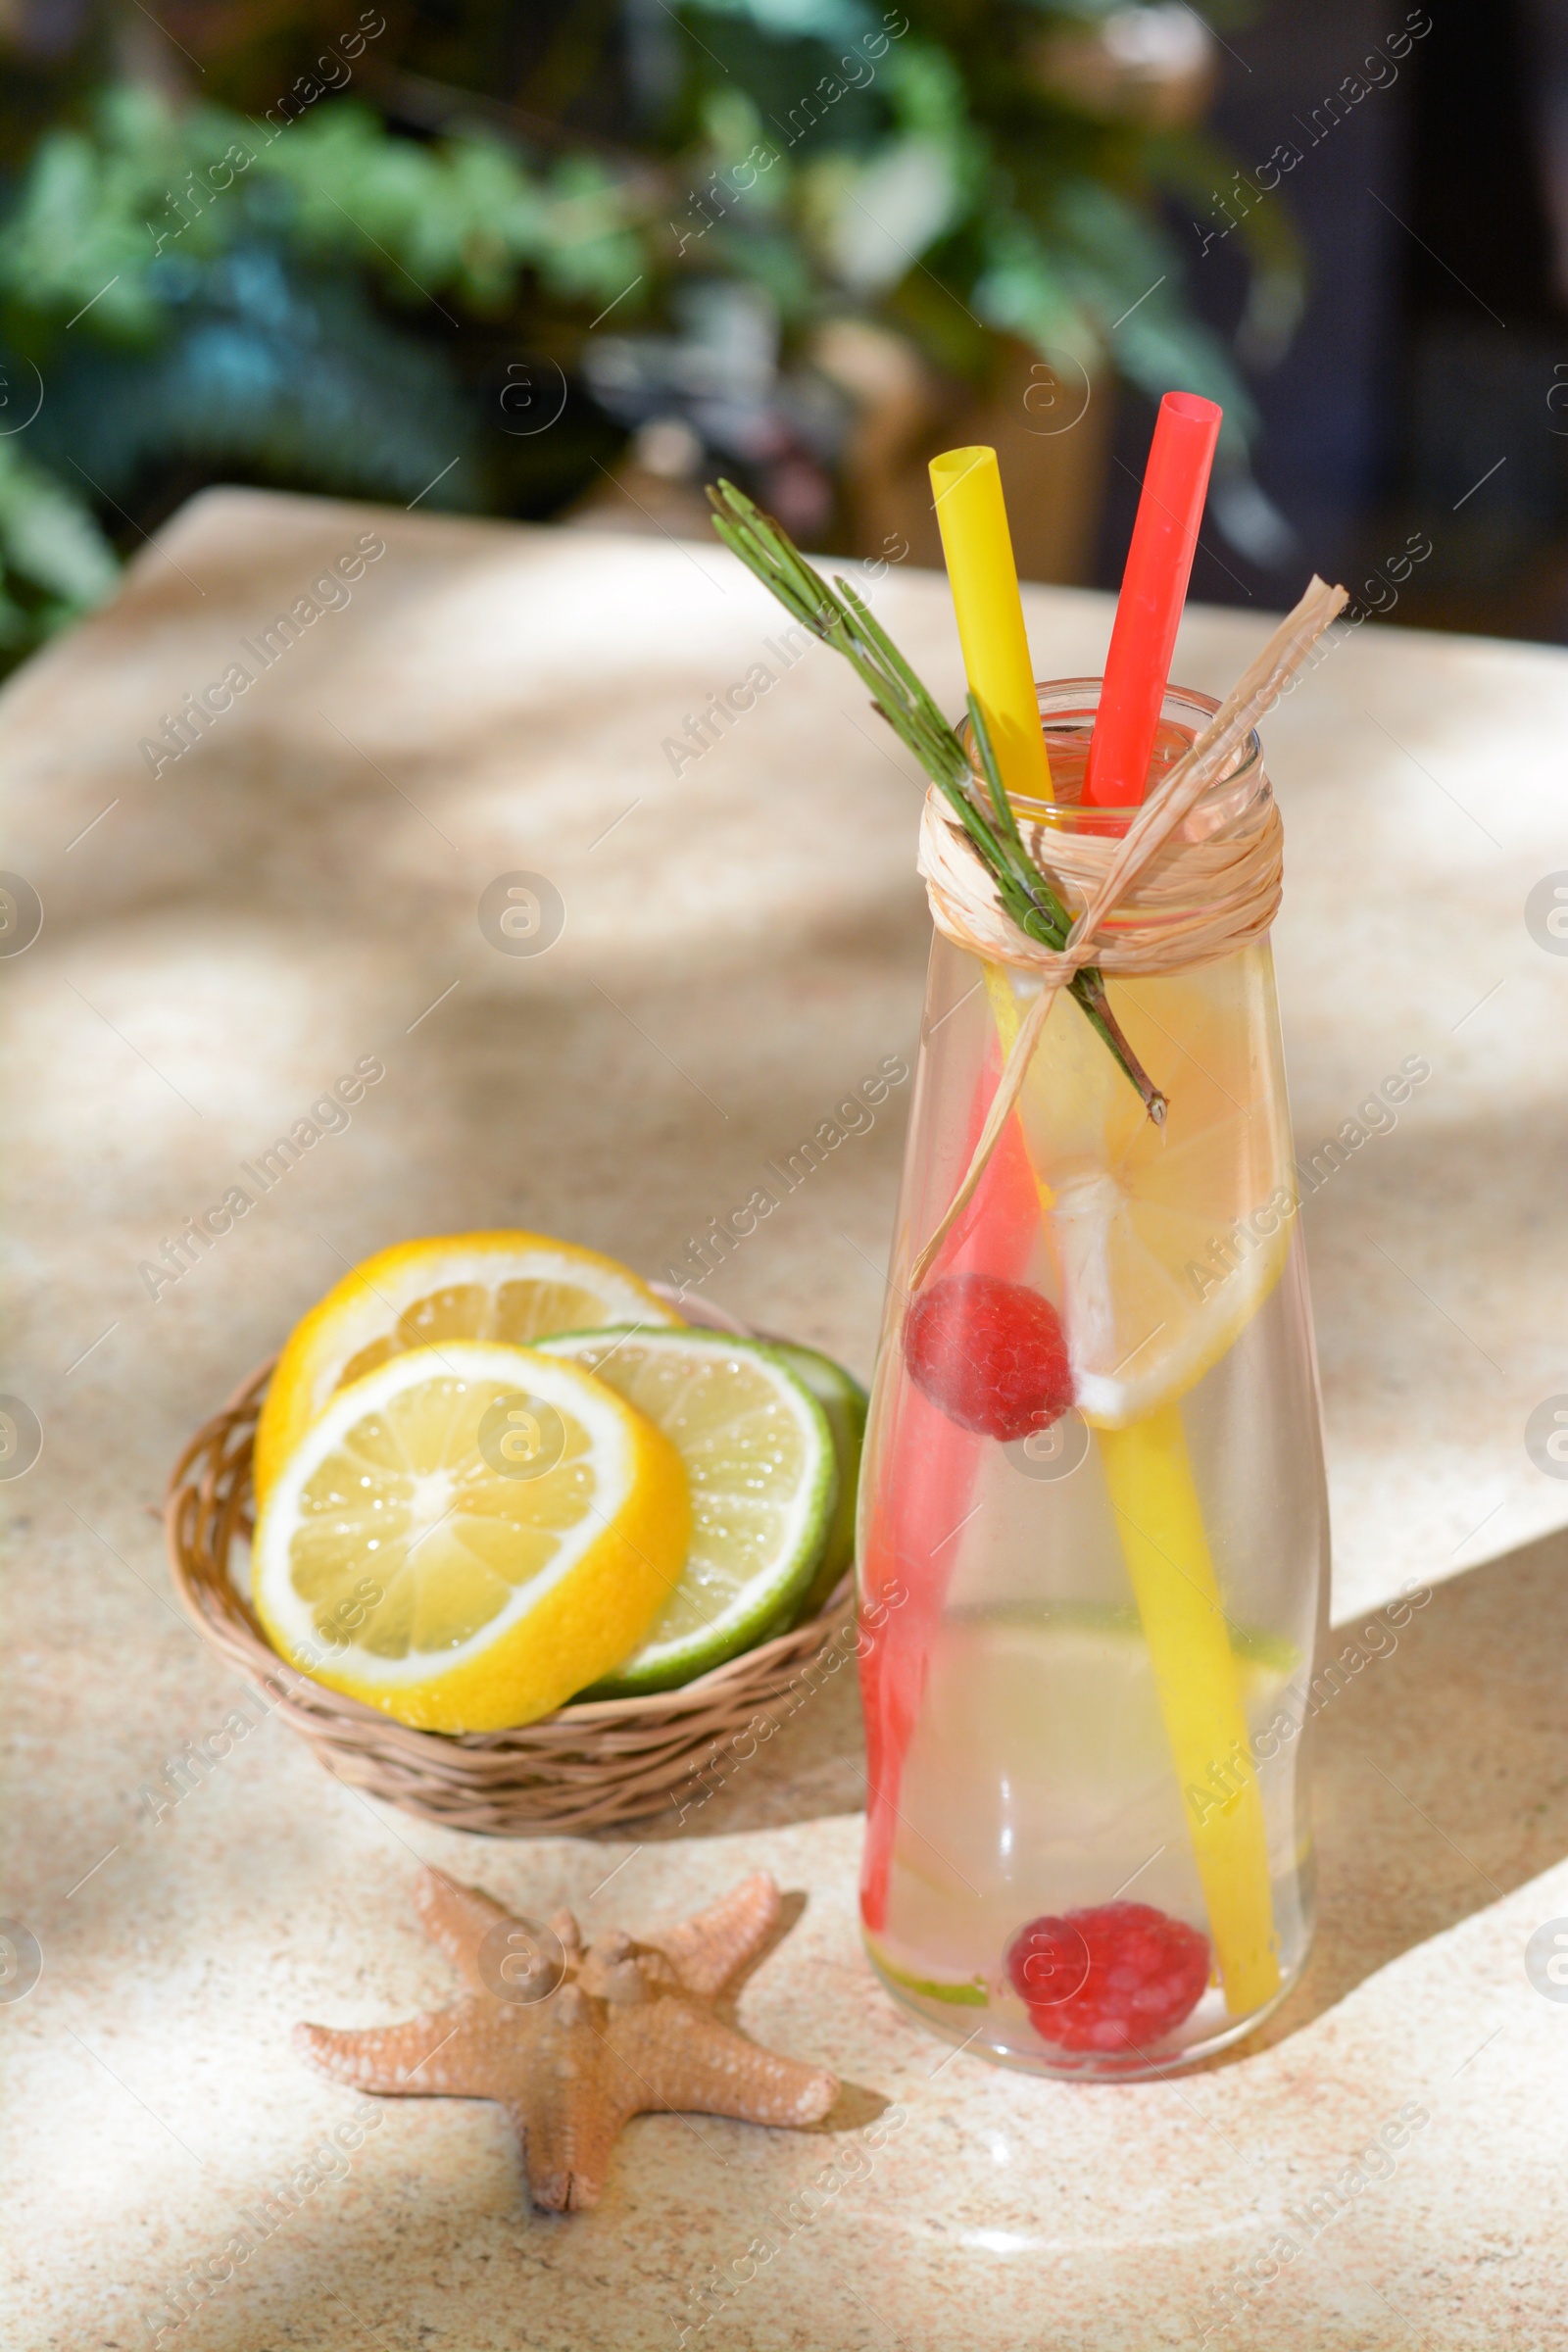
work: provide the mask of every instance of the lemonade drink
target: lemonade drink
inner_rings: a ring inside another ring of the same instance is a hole
[[[1139,2075],[1197,2057],[1245,2033],[1298,1974],[1310,1931],[1310,1845],[1302,1703],[1325,1596],[1327,1527],[1314,1360],[1271,960],[1266,940],[1193,969],[1106,981],[1116,1019],[1170,1102],[1157,1127],[1071,998],[1057,998],[1007,1128],[975,1196],[911,1301],[909,1269],[962,1177],[984,1110],[1038,977],[976,959],[939,935],[935,940],[892,1276],[861,1487],[860,1548],[869,1783],[862,1909],[870,1956],[895,1993],[954,2039],[1037,2070]],[[1030,811],[1049,826],[1118,829],[1133,812],[1077,807],[1094,690],[1076,683],[1045,700],[1055,807]],[[1193,811],[1196,838],[1254,822],[1269,790],[1254,752]],[[1171,694],[1155,763],[1177,757],[1208,706]],[[1021,1423],[1055,1325],[1061,1359]]]

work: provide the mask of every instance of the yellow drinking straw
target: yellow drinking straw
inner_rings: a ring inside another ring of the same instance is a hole
[[[1179,1405],[1170,1401],[1128,1429],[1097,1429],[1102,1464],[1146,1640],[1193,1842],[1228,2012],[1241,2015],[1259,2007],[1279,1989],[1264,1817],[1235,1659],[1191,1468]],[[1050,797],[1050,779],[995,452],[968,448],[937,458],[930,468],[969,685],[987,719],[1006,790],[1033,798]],[[988,993],[1004,1056],[1016,1039],[1020,1020],[1009,975],[987,965]],[[1043,1213],[1054,1198],[1036,1172]],[[1026,739],[1032,739],[1039,757],[1030,762]],[[1011,770],[1003,745],[1014,746]]]
[[[1279,1990],[1281,1979],[1274,1939],[1265,1819],[1230,1637],[1190,1463],[1179,1402],[1169,1401],[1134,1425],[1096,1431],[1106,1482],[1142,1622],[1188,1820],[1229,2013],[1241,2015],[1261,2006]]]
[[[1038,712],[1029,649],[998,463],[994,448],[979,446],[953,450],[933,460],[929,468],[968,684],[985,718],[1004,785],[1010,799],[1048,800],[1053,797],[1050,767]]]

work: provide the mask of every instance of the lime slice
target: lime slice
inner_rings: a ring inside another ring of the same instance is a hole
[[[884,1976],[919,1996],[952,2005],[970,2006],[989,2006],[989,1993],[984,1982],[977,1977],[963,1980],[938,1979],[917,1976],[895,1965],[867,1932],[862,1931],[867,1949],[875,1965]]]
[[[1129,1793],[1144,1778],[1169,1779],[1169,1754],[1151,1651],[1135,1612],[1059,1603],[1050,1610],[1004,1609],[983,1614],[952,1613],[932,1675],[926,1713],[939,1708],[955,1730],[967,1726],[963,1753],[997,1758],[1016,1757],[1013,1777],[1023,1786]],[[1249,1718],[1255,1726],[1267,1722],[1298,1661],[1292,1644],[1245,1627],[1232,1639],[1237,1677]],[[935,1769],[952,1777],[954,1750],[936,1756]]]
[[[637,1651],[583,1695],[616,1697],[678,1687],[757,1642],[796,1604],[817,1568],[835,1509],[838,1482],[832,1434],[821,1406],[771,1347],[720,1333],[684,1327],[676,1330],[607,1330],[564,1335],[539,1343],[539,1353],[570,1359],[596,1375],[666,1436],[685,1466],[691,1496],[692,1532],[683,1574]]]
[[[838,1495],[820,1561],[792,1617],[800,1623],[820,1610],[854,1560],[858,1476],[869,1399],[864,1389],[846,1369],[821,1352],[795,1343],[769,1342],[771,1349],[804,1384],[823,1408],[833,1440],[838,1475]]]
[[[1129,1874],[1166,1838],[1173,1853],[1188,1840],[1187,1817],[1172,1764],[1153,1661],[1135,1612],[1071,1605],[949,1614],[932,1655],[919,1717],[905,1765],[901,1812],[920,1833],[900,1832],[897,1868],[917,1890],[932,1928],[914,1938],[917,1954],[947,1960],[942,1924],[989,1883],[981,1857],[1006,1857],[1004,1880],[1017,1885],[1057,1883],[1061,1856],[1086,1838],[1118,1854],[1125,1846]],[[1234,1641],[1237,1679],[1250,1731],[1262,1731],[1274,1715],[1300,1661],[1289,1642],[1248,1627]]]

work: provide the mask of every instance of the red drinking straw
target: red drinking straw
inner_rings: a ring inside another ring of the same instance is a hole
[[[864,1925],[877,1935],[885,1926],[904,1768],[916,1727],[956,1563],[957,1531],[973,1514],[973,1491],[982,1463],[974,1439],[936,1408],[911,1383],[904,1386],[883,1465],[883,1484],[860,1563],[861,1618],[858,1649],[867,1760],[866,1832],[862,1854],[860,1901]],[[936,1264],[942,1273],[984,1272],[1022,1282],[1041,1234],[1041,1198],[1016,1117],[1008,1119],[969,1209],[950,1236]],[[1001,1073],[1002,1057],[995,1048],[975,1093],[960,1163],[967,1164]]]
[[[1099,807],[1141,804],[1198,538],[1222,409],[1198,396],[1173,390],[1160,404],[1121,586],[1084,784],[1084,801]]]

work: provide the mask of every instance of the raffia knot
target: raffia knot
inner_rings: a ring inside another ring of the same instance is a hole
[[[1283,823],[1266,784],[1225,831],[1198,839],[1168,838],[1126,883],[1116,904],[1104,908],[1092,933],[1081,920],[1098,902],[1120,842],[1113,836],[1048,822],[1020,824],[1033,860],[1079,921],[1069,948],[1059,952],[1025,935],[998,902],[995,883],[935,785],[926,793],[917,858],[935,925],[956,945],[986,961],[1007,963],[1039,974],[1050,988],[1058,989],[1089,963],[1112,975],[1162,974],[1225,956],[1267,932],[1279,907],[1283,873]]]

